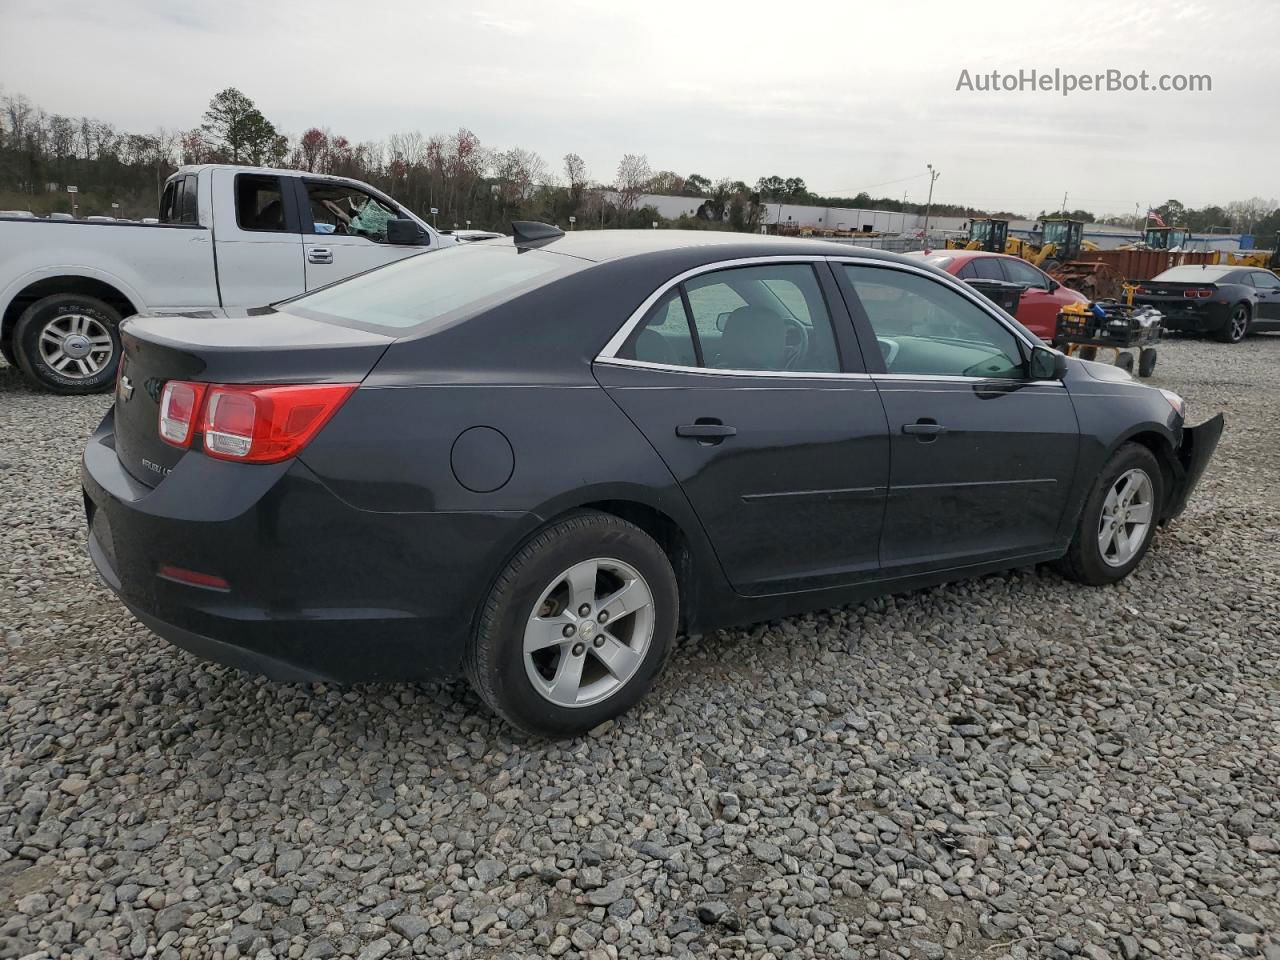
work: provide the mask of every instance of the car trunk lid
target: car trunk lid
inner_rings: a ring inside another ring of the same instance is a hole
[[[296,384],[355,383],[364,379],[394,338],[267,309],[241,312],[224,318],[196,318],[189,316],[143,316],[132,318],[122,328],[123,356],[116,389],[115,416],[115,449],[122,466],[141,483],[156,487],[189,451],[163,441],[159,431],[160,401],[166,384],[173,380],[228,384]]]

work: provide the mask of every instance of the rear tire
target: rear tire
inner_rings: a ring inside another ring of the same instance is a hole
[[[1138,372],[1139,377],[1144,378],[1149,378],[1153,374],[1157,361],[1158,357],[1156,348],[1150,347],[1146,347],[1141,349],[1139,357]]]
[[[1239,303],[1233,307],[1226,323],[1215,332],[1215,336],[1219,341],[1227,343],[1238,343],[1244,340],[1248,334],[1251,321],[1250,307],[1245,303]]]
[[[1091,361],[1097,360],[1098,348],[1095,346],[1085,346],[1080,348],[1078,355],[1080,359]]]
[[[1134,370],[1134,355],[1128,352],[1118,353],[1115,363],[1116,366],[1124,370],[1131,375]]]
[[[0,356],[11,366],[18,367],[17,359],[13,347],[11,340],[0,340]]]
[[[70,395],[104,392],[112,388],[121,352],[119,328],[121,316],[114,308],[96,298],[77,294],[54,294],[35,302],[24,311],[15,326],[12,345],[19,368],[33,381],[56,394]]]
[[[1081,513],[1072,543],[1057,566],[1067,578],[1091,585],[1110,584],[1123,579],[1139,564],[1150,546],[1164,503],[1163,477],[1158,462],[1150,450],[1136,443],[1126,443],[1116,451],[1100,473]]]
[[[647,693],[670,655],[678,623],[679,592],[672,566],[660,546],[641,529],[613,515],[584,511],[548,526],[516,554],[491,588],[464,658],[464,673],[480,697],[509,723],[529,733],[554,738],[576,737],[630,709]]]

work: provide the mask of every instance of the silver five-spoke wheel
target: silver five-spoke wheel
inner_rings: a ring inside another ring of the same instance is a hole
[[[76,313],[66,313],[49,320],[40,332],[38,343],[41,357],[51,369],[71,379],[85,379],[95,376],[111,363],[114,347],[110,333],[104,324],[94,317]]]
[[[1244,338],[1247,332],[1249,323],[1249,316],[1247,308],[1240,304],[1233,311],[1230,317],[1229,337],[1232,343],[1238,342]]]
[[[523,642],[525,669],[534,689],[549,701],[563,707],[585,707],[606,699],[626,685],[643,661],[654,634],[654,597],[643,576],[632,566],[618,559],[598,558],[579,562],[557,576],[542,592],[525,626]]]
[[[1146,540],[1153,519],[1154,495],[1151,479],[1145,471],[1135,468],[1122,473],[1109,490],[1104,500],[1099,521],[1098,542],[1102,560],[1112,567],[1120,567],[1130,562],[1141,549]]]

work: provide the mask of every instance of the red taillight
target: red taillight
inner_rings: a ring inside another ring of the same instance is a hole
[[[242,462],[273,463],[296,456],[357,387],[353,384],[333,385],[262,386],[214,385],[209,387],[200,428],[203,433],[205,452],[216,458]]]
[[[192,439],[194,426],[206,384],[170,380],[164,387],[160,398],[159,432],[162,439],[169,444],[182,448],[188,448]]]
[[[1199,299],[1212,297],[1213,293],[1213,289],[1195,288],[1184,290],[1183,294],[1184,298],[1194,298]]]
[[[1154,291],[1150,288],[1140,286],[1135,289],[1135,294],[1140,295],[1151,295]]]

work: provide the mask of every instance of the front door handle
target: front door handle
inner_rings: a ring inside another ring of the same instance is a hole
[[[332,249],[325,247],[313,247],[308,250],[307,258],[309,262],[316,264],[329,264],[333,263],[333,253]]]
[[[947,432],[946,427],[929,418],[923,418],[915,423],[901,425],[901,429],[904,434],[916,435],[921,442],[931,442],[938,436]]]
[[[727,438],[735,436],[737,432],[736,428],[725,424],[712,418],[700,418],[696,423],[676,426],[676,432],[677,436],[697,439],[700,443],[709,444],[718,444]]]

